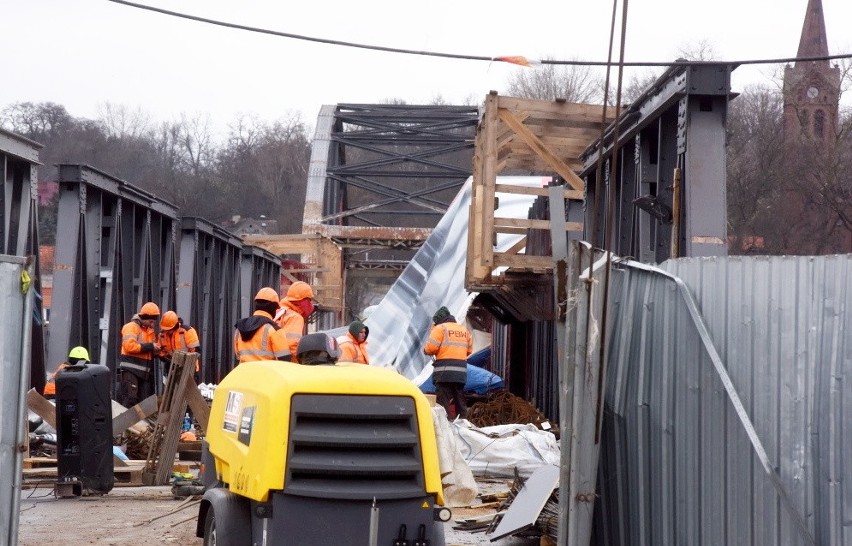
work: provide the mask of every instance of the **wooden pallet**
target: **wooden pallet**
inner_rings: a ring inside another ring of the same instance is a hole
[[[56,466],[57,464],[57,458],[37,457],[31,458],[24,458],[22,469],[29,469]]]
[[[143,485],[143,474],[145,461],[135,461],[135,464],[128,464],[128,466],[119,467],[115,467],[113,471],[114,477],[114,486],[139,486]],[[55,481],[58,476],[58,471],[56,466],[49,467],[45,466],[34,468],[25,468],[23,471],[24,485],[30,485],[35,482]]]

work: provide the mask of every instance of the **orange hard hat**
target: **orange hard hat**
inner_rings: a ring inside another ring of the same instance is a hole
[[[164,330],[170,330],[175,327],[178,323],[178,318],[177,314],[173,311],[166,311],[162,316],[160,323],[160,328]]]
[[[259,290],[254,299],[255,301],[260,300],[272,302],[277,305],[279,302],[279,296],[277,292],[272,288],[268,287],[264,287]]]
[[[141,316],[143,315],[148,316],[160,316],[160,309],[155,303],[151,302],[146,302],[141,308],[138,314]]]
[[[301,281],[296,281],[289,286],[285,300],[290,301],[296,301],[304,299],[312,299],[315,297],[312,289],[308,283]]]

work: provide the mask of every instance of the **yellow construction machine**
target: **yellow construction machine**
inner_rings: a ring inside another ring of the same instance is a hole
[[[206,490],[199,511],[197,533],[205,545],[236,546],[302,545],[444,546],[443,522],[451,517],[444,506],[431,408],[425,396],[409,381],[391,370],[358,364],[308,365],[266,361],[242,363],[226,376],[215,391],[203,455]]]

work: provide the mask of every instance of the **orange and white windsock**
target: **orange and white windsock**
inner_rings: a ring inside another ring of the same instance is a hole
[[[537,66],[541,64],[540,60],[529,59],[524,56],[499,56],[501,57],[496,57],[492,60],[499,61],[529,67]]]

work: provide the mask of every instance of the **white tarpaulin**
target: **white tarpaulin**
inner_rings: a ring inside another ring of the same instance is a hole
[[[457,419],[451,424],[455,435],[457,447],[475,476],[512,478],[516,467],[520,476],[528,477],[539,467],[546,464],[560,465],[560,450],[556,438],[552,433],[538,429],[534,424],[512,424],[478,428],[466,420]]]

